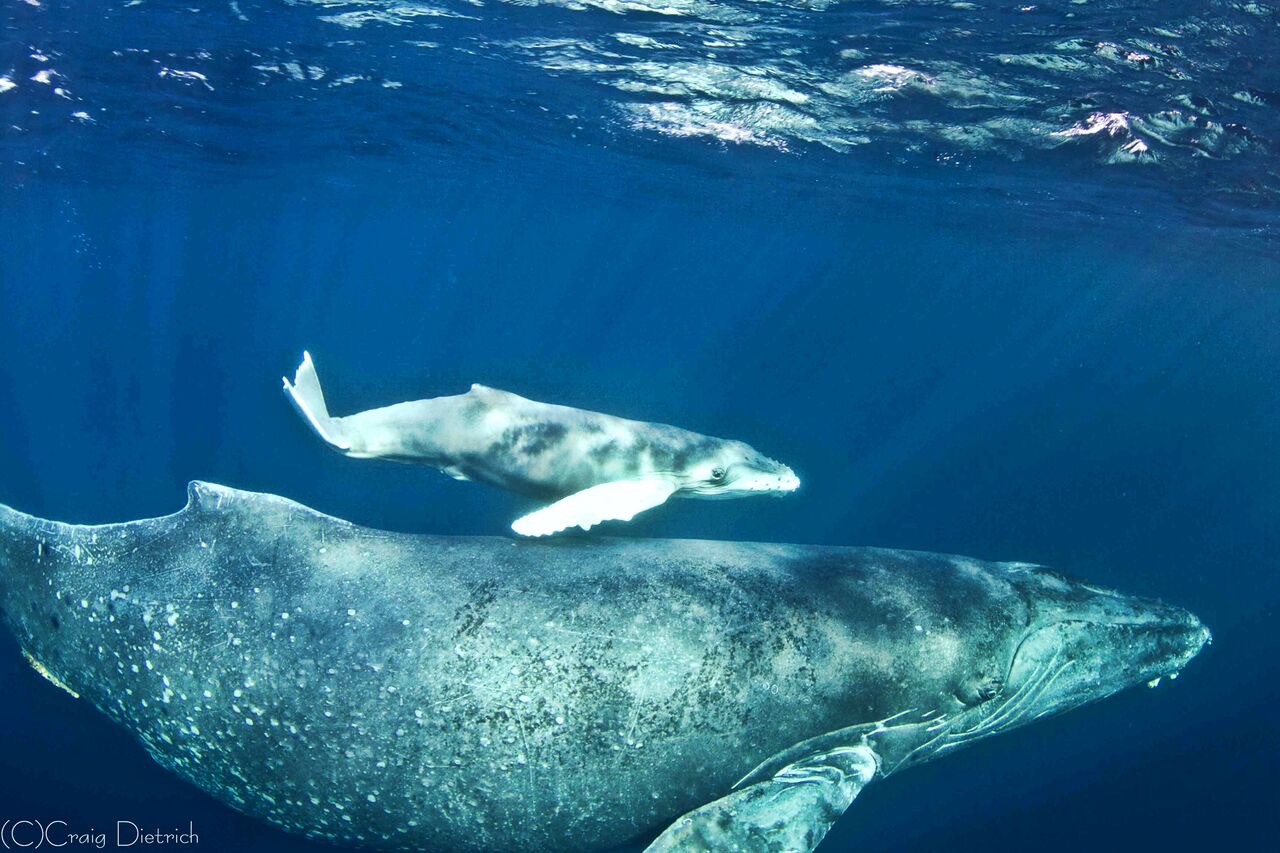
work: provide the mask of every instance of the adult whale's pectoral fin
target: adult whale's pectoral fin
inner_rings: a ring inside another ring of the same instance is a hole
[[[516,520],[512,525],[513,531],[524,536],[545,536],[576,526],[586,530],[606,520],[628,521],[641,512],[662,504],[678,489],[673,479],[663,476],[649,476],[600,484],[575,493]]]
[[[810,755],[781,769],[773,776],[738,789],[679,818],[646,849],[645,853],[667,853],[697,851],[748,853],[809,853],[820,843],[825,834],[875,774],[878,765],[875,755],[868,746],[861,745]]]

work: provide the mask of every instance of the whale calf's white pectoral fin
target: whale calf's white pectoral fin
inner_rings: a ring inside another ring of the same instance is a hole
[[[669,477],[652,476],[605,483],[582,490],[516,520],[512,525],[513,531],[524,536],[547,536],[575,526],[586,530],[606,520],[629,521],[639,513],[664,503],[677,489],[676,483]]]
[[[799,851],[807,853],[816,847],[834,823],[876,773],[878,762],[870,747],[859,745],[808,756],[787,766],[772,777],[740,788],[679,818],[646,849],[645,853],[671,853],[689,851]]]

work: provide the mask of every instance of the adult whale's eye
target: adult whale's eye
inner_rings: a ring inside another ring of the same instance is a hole
[[[987,702],[997,697],[1003,688],[1003,680],[1000,676],[980,674],[963,685],[956,693],[957,698],[964,704],[971,707]]]
[[[726,476],[726,470],[722,467],[717,466],[712,469],[710,476],[712,480],[720,481]]]

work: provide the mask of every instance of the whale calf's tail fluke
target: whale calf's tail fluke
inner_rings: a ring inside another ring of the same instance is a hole
[[[333,418],[329,415],[314,364],[308,352],[304,351],[303,359],[296,371],[292,382],[286,377],[282,378],[284,389],[300,412],[307,420],[319,436],[332,446],[341,451],[350,450],[351,445],[344,435],[340,419]]]

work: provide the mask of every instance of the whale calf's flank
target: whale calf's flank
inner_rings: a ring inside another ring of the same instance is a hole
[[[333,449],[356,458],[382,458],[433,466],[458,479],[489,483],[508,490],[553,500],[550,504],[517,520],[511,528],[523,536],[546,536],[577,526],[585,530],[605,521],[629,519],[674,497],[716,498],[789,493],[799,487],[799,479],[789,467],[767,457],[742,442],[708,436],[664,424],[642,422],[571,407],[542,403],[478,384],[464,394],[401,403],[342,417],[330,416],[310,353],[305,353],[292,381],[284,377],[284,389],[311,428]]]
[[[338,843],[408,850],[602,850],[630,837],[654,837],[651,849],[810,850],[867,783],[993,734],[1180,671],[1209,638],[1207,628],[1183,609],[1081,584],[1039,567],[893,550],[679,540],[519,540],[394,534],[363,528],[278,497],[194,482],[184,510],[159,518],[93,527],[42,521],[0,506],[0,607],[21,648],[41,673],[132,731],[157,761],[226,803],[287,830]]]

